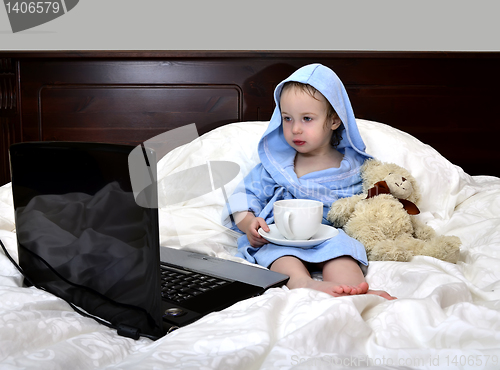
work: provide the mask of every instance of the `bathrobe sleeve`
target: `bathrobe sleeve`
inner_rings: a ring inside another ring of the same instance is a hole
[[[270,202],[276,191],[277,184],[262,165],[263,164],[259,164],[254,167],[237,187],[229,198],[225,208],[223,210],[222,218],[225,226],[237,231],[239,231],[233,220],[230,219],[230,215],[233,215],[239,212],[250,211],[256,216],[266,218],[265,214],[267,214]]]

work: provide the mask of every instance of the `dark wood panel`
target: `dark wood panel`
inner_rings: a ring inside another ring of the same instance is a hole
[[[241,120],[241,92],[237,86],[216,85],[208,86],[165,85],[125,86],[98,85],[94,86],[62,86],[52,85],[43,87],[40,92],[40,118],[38,122],[38,130],[30,130],[42,140],[67,140],[113,142],[136,144],[171,129],[192,123],[196,123],[199,130],[206,130],[207,123],[220,125]]]
[[[350,91],[354,107],[364,107],[357,111],[357,117],[371,119],[389,124],[411,134],[423,142],[432,146],[453,163],[459,165],[468,173],[472,175],[490,174],[500,176],[500,151],[496,140],[500,135],[500,122],[491,108],[495,106],[499,95],[497,91],[493,91],[493,86],[477,87],[455,87],[439,86],[410,86],[367,88],[355,88]]]
[[[18,131],[19,127],[19,95],[17,70],[15,61],[9,57],[0,56],[0,185],[4,184],[10,180],[10,169],[8,157],[8,149],[11,143],[19,139]]]
[[[11,141],[11,123],[8,117],[0,117],[0,150],[2,154],[7,152]],[[8,158],[5,154],[0,157],[1,161],[0,162],[0,180],[4,180],[4,183],[0,182],[0,186],[7,182],[10,177],[10,172]]]
[[[17,66],[16,85],[19,103],[8,118],[5,109],[0,112],[3,127],[8,127],[11,134],[7,141],[88,139],[117,142],[137,142],[169,129],[195,122],[198,126],[200,134],[226,123],[241,120],[268,120],[274,108],[273,93],[276,84],[303,65],[318,62],[331,67],[345,83],[357,117],[383,122],[407,132],[435,148],[454,163],[461,166],[470,174],[487,174],[500,176],[499,154],[496,143],[500,128],[496,105],[500,98],[500,73],[499,69],[500,53],[379,52],[330,52],[248,51],[244,52],[136,51],[57,51],[53,52],[0,52],[0,60],[9,59],[10,66]],[[1,154],[7,164],[5,147]],[[13,68],[9,67],[10,80],[14,74]],[[4,175],[0,183],[9,181]]]

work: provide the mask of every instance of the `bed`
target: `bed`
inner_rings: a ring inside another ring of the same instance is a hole
[[[379,159],[406,167],[419,182],[423,196],[419,218],[441,234],[458,236],[463,241],[457,265],[424,256],[416,256],[409,262],[371,262],[366,279],[373,289],[384,289],[399,299],[392,301],[369,295],[336,298],[311,290],[280,287],[207,316],[156,341],[121,337],[114,331],[74,312],[67,303],[45,292],[23,286],[21,276],[4,254],[0,252],[0,368],[89,369],[333,369],[337,368],[496,369],[500,364],[500,195],[499,151],[494,145],[499,129],[493,102],[498,101],[499,92],[493,87],[500,77],[496,69],[500,53],[443,53],[212,52],[208,53],[166,52],[1,52],[3,92],[11,88],[9,105],[3,96],[1,115],[3,148],[14,142],[36,140],[87,140],[135,144],[163,132],[196,121],[200,137],[171,151],[158,162],[158,179],[212,160],[229,160],[240,164],[240,174],[224,187],[227,194],[258,161],[256,144],[267,126],[272,108],[272,87],[300,65],[320,61],[334,68],[346,85],[368,153]],[[220,190],[159,209],[161,244],[245,263],[235,256],[237,234],[219,225],[225,195]],[[0,238],[14,258],[18,258],[10,182],[5,177],[0,190]],[[467,143],[471,153],[463,155]]]

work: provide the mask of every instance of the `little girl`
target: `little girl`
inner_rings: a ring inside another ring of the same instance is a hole
[[[365,151],[365,146],[359,133],[347,93],[341,81],[331,69],[319,64],[312,64],[299,69],[275,88],[276,107],[268,128],[259,142],[258,150],[261,163],[251,171],[229,199],[228,209],[232,210],[237,229],[244,233],[238,240],[238,255],[248,260],[289,276],[289,289],[304,287],[315,289],[336,296],[371,293],[394,300],[387,292],[370,290],[364,276],[368,264],[364,246],[340,230],[338,235],[309,249],[281,246],[270,243],[260,236],[258,229],[269,231],[268,224],[273,223],[273,205],[277,200],[298,198],[318,200],[324,203],[323,223],[330,224],[325,218],[332,203],[338,199],[359,193],[362,189],[360,167],[369,156]],[[314,280],[309,272],[316,269],[322,270],[323,281]]]

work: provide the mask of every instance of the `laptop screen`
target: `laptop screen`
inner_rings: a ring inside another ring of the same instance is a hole
[[[26,277],[36,286],[44,289],[74,304],[91,315],[104,320],[119,330],[137,330],[141,333],[157,337],[162,335],[159,256],[158,209],[153,207],[142,207],[137,204],[130,181],[128,157],[134,147],[121,145],[88,143],[46,142],[16,144],[10,147],[12,183],[18,243],[19,263]],[[155,161],[150,161],[151,171],[156,172]]]

